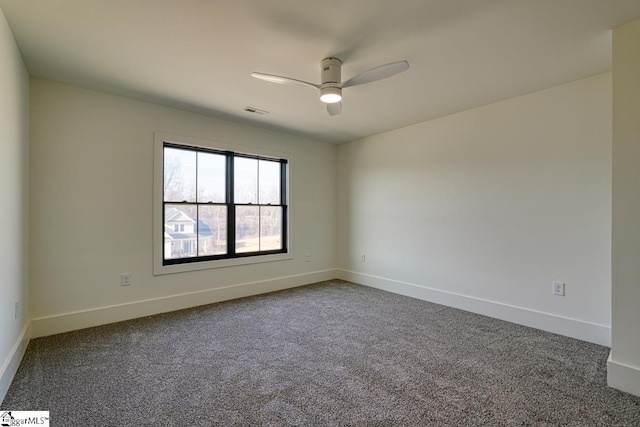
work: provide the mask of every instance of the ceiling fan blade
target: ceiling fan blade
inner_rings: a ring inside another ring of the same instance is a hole
[[[338,115],[342,112],[342,105],[341,101],[336,103],[328,103],[327,106],[327,110],[329,114],[329,115],[333,116]]]
[[[344,88],[373,82],[390,77],[406,70],[409,68],[409,63],[405,60],[395,62],[379,66],[364,72],[346,81],[342,86]]]
[[[315,84],[295,79],[275,75],[253,72],[251,75],[252,77],[263,80],[268,82],[286,85],[297,86],[305,86],[310,87],[318,90],[321,86]]]

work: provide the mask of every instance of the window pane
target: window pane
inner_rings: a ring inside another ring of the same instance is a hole
[[[259,204],[272,204],[277,205],[281,204],[280,195],[280,163],[275,161],[261,160],[259,162]]]
[[[199,217],[198,226],[198,256],[226,254],[227,252],[227,210],[226,206],[206,206],[198,206]]]
[[[250,203],[257,203],[258,164],[258,160],[254,159],[239,157],[234,157],[234,182],[235,188],[234,197],[235,203],[241,204]]]
[[[164,165],[163,169],[164,177],[164,200],[176,202],[181,201],[195,202],[196,192],[196,152],[188,150],[164,147]]]
[[[164,259],[193,257],[197,255],[196,212],[196,206],[192,205],[165,205],[164,224]]]
[[[224,155],[218,154],[199,152],[197,157],[198,163],[198,167],[197,172],[198,176],[197,189],[198,202],[205,203],[209,202],[218,203],[226,203],[226,159]]]
[[[260,247],[259,242],[259,206],[237,206],[236,209],[236,244],[235,242],[236,253],[242,253],[259,251]]]
[[[282,249],[282,207],[270,207],[260,206],[260,249],[261,251]]]

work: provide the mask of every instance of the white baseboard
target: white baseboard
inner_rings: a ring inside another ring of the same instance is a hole
[[[613,360],[613,352],[610,353],[607,363],[607,382],[609,386],[636,396],[640,396],[640,367],[633,367]]]
[[[431,288],[427,287],[347,270],[337,269],[337,278],[359,284],[463,310],[558,334],[609,347],[611,346],[611,331],[610,327],[530,309]]]
[[[31,321],[33,339],[40,337],[142,317],[162,313],[265,293],[281,290],[336,278],[336,273],[334,269],[326,270],[250,283],[239,284],[197,292],[187,293],[121,304],[33,319]]]
[[[9,355],[0,368],[0,402],[3,401],[25,353],[31,337],[31,326],[28,321],[23,328]]]

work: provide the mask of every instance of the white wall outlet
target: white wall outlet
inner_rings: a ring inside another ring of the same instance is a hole
[[[311,257],[309,253],[306,253],[305,258],[305,262],[311,262],[310,256]]]
[[[132,277],[131,273],[124,273],[122,274],[121,275],[121,286],[131,286],[132,282]]]
[[[563,282],[554,281],[552,285],[552,291],[553,295],[561,296],[565,296],[565,283]]]
[[[360,258],[360,262],[362,262],[362,263],[366,262],[366,255],[364,254],[362,254]]]
[[[20,303],[19,301],[15,301],[14,312],[14,319],[18,319],[19,315],[20,307]]]

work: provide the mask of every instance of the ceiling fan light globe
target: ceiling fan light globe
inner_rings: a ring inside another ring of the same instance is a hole
[[[337,87],[327,87],[321,89],[320,100],[325,103],[336,103],[341,101],[342,97],[342,92],[341,88]]]

